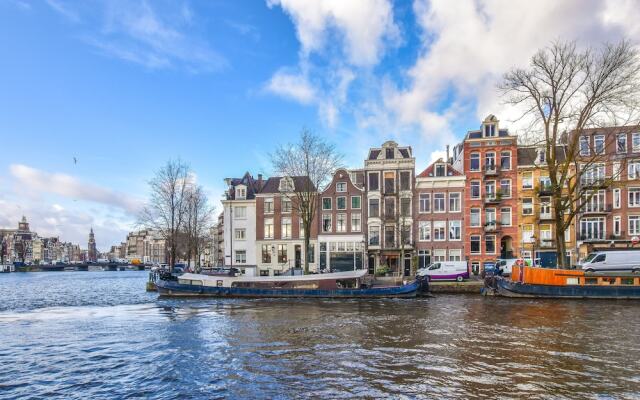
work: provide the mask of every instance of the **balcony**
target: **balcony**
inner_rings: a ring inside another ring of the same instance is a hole
[[[590,235],[581,234],[578,239],[581,241],[604,241],[606,236],[602,233],[595,233]]]
[[[541,239],[540,243],[539,244],[540,248],[554,248],[555,246],[555,241],[552,239]]]
[[[610,204],[605,205],[603,204],[588,204],[583,208],[582,213],[585,214],[606,214],[611,212],[612,210],[612,205]]]
[[[539,196],[551,196],[553,193],[553,188],[551,184],[540,184],[540,185],[536,187],[536,192],[537,192]]]
[[[490,193],[486,195],[485,200],[485,204],[496,204],[501,202],[504,195],[500,192],[496,193]]]
[[[489,164],[491,165],[485,165],[484,168],[484,175],[487,176],[497,176],[499,173],[499,168],[498,166],[494,164]]]
[[[488,223],[484,225],[484,232],[487,233],[497,232],[499,229],[499,227],[497,223],[493,222],[494,223]]]
[[[541,212],[540,211],[538,220],[543,221],[553,220],[555,219],[552,213],[550,212]]]

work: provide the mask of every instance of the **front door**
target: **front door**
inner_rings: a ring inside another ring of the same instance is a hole
[[[411,256],[409,255],[405,255],[404,264],[404,276],[410,276],[411,274]]]
[[[297,269],[301,268],[301,245],[295,245],[295,268]]]
[[[375,273],[375,256],[373,255],[369,255],[368,260],[368,273],[372,275],[376,274]]]

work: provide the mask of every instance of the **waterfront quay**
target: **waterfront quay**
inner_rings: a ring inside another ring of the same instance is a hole
[[[143,290],[148,275],[146,271],[69,273],[65,274],[0,274],[3,293],[0,305],[0,336],[4,339],[0,352],[0,399],[77,398],[274,398],[283,399],[306,398],[552,398],[556,399],[607,398],[633,399],[638,394],[640,348],[633,333],[640,329],[640,316],[635,302],[530,300],[446,294],[410,300],[362,300],[354,301],[263,299],[258,300],[224,299],[189,300],[163,299]]]

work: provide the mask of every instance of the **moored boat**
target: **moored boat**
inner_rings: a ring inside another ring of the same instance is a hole
[[[186,273],[176,277],[169,274],[161,274],[155,283],[160,296],[234,297],[258,298],[263,297],[298,297],[321,298],[368,298],[415,297],[419,291],[426,291],[428,287],[427,280],[417,280],[398,286],[377,286],[367,283],[367,270],[362,270],[354,271],[319,274],[288,276],[256,277],[246,276],[214,276],[199,274]]]
[[[580,270],[551,269],[525,266],[524,267],[514,266],[510,278],[502,277],[492,277],[485,280],[485,294],[493,294],[508,297],[567,298],[632,299],[640,299],[640,274],[629,272],[620,272],[612,271],[597,273],[591,273]]]

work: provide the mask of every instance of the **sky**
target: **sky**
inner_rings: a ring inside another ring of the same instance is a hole
[[[100,251],[124,240],[128,232],[137,228],[136,217],[148,194],[148,181],[167,160],[179,158],[188,162],[218,211],[226,177],[239,177],[247,171],[271,176],[270,153],[280,144],[294,142],[304,127],[334,143],[349,167],[361,167],[369,147],[377,147],[387,140],[413,146],[417,171],[444,154],[445,146],[457,144],[468,130],[477,129],[485,115],[494,114],[513,132],[518,134],[517,111],[508,107],[495,88],[502,75],[511,68],[525,66],[532,55],[555,40],[574,40],[581,46],[595,46],[624,38],[640,44],[640,1],[627,0],[516,1],[512,0],[403,1],[371,0],[164,1],[118,0],[0,0],[0,227],[15,227],[23,214],[39,234],[86,245],[89,229],[93,226]]]

